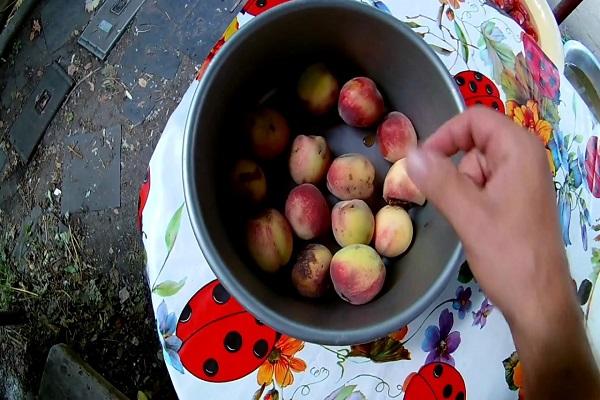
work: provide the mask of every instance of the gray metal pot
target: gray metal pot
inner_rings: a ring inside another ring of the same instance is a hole
[[[186,127],[184,150],[184,182],[186,202],[193,229],[211,268],[228,291],[251,313],[264,323],[285,334],[311,342],[340,345],[365,342],[385,335],[403,326],[418,316],[438,296],[455,273],[462,256],[459,240],[447,221],[430,205],[412,211],[416,235],[411,250],[401,258],[387,261],[387,279],[382,293],[367,305],[353,306],[334,296],[320,301],[308,301],[297,296],[285,277],[262,274],[254,267],[243,246],[244,231],[238,217],[242,207],[227,196],[224,188],[229,166],[246,150],[239,123],[244,113],[263,100],[286,108],[295,133],[317,132],[326,135],[334,153],[361,152],[374,161],[377,171],[377,181],[380,185],[389,165],[381,158],[376,148],[362,145],[366,132],[346,127],[333,115],[317,126],[327,126],[326,132],[318,131],[299,114],[293,115],[299,108],[278,99],[278,91],[293,90],[293,81],[306,66],[315,61],[325,61],[344,79],[360,74],[373,78],[382,90],[389,108],[400,110],[411,118],[422,140],[447,120],[463,110],[463,101],[445,67],[424,41],[401,22],[377,9],[349,0],[308,1],[296,0],[268,11],[245,26],[222,48],[208,69],[194,97]],[[274,177],[268,176],[272,201],[280,208],[291,186],[276,173]],[[287,176],[286,168],[275,168],[281,174]]]

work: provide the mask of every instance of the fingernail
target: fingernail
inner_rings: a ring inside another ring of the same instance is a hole
[[[427,156],[424,151],[420,148],[413,148],[409,153],[407,157],[407,170],[410,178],[414,180],[424,177],[427,172]]]

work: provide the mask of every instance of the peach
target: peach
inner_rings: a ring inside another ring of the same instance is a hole
[[[324,177],[331,162],[331,153],[324,138],[320,136],[314,136],[298,135],[293,142],[289,163],[290,173],[293,179],[297,184],[308,183],[319,183]]]
[[[409,148],[416,146],[417,142],[417,137],[416,132],[412,123],[404,114],[395,111],[388,114],[377,130],[377,139],[381,153],[387,161],[393,162],[406,157]]]
[[[264,108],[249,117],[248,121],[250,142],[253,151],[260,159],[273,159],[282,153],[286,148],[290,139],[290,130],[287,121],[283,115],[277,111],[269,108]]]
[[[327,186],[329,190],[333,195],[342,200],[359,199],[368,199],[372,194],[374,189],[375,169],[372,163],[365,157],[359,154],[349,153],[336,158],[330,167],[327,174]]]
[[[380,255],[387,257],[394,257],[398,256],[406,251],[410,245],[413,237],[413,227],[411,219],[408,213],[402,208],[388,205],[379,210],[375,218],[375,227],[374,242],[375,248]]]
[[[328,248],[320,244],[309,244],[306,248],[301,251],[295,264],[292,269],[292,282],[300,295],[310,298],[317,298],[323,296],[330,286],[330,280],[329,271],[332,255]]]
[[[292,231],[288,222],[282,214],[274,209],[268,209],[256,218],[249,221],[247,225],[247,246],[252,257],[259,267],[267,272],[275,272],[288,263],[291,257],[293,246],[293,240]]]
[[[341,298],[350,303],[356,305],[364,304],[370,301],[380,292],[384,282],[386,273],[385,267],[380,257],[374,249],[364,244],[355,244],[343,248],[336,253],[331,260],[330,269],[330,274],[333,284],[335,290]]]
[[[400,159],[394,163],[388,172],[384,181],[383,194],[384,199],[390,204],[397,204],[414,203],[422,206],[426,200],[425,196],[421,193],[409,177],[406,168],[406,159]]]
[[[243,159],[236,162],[231,174],[231,182],[234,193],[241,199],[256,204],[261,202],[265,199],[267,192],[267,185],[265,176],[260,166],[253,161],[245,159]]]
[[[383,116],[384,110],[384,100],[375,83],[370,79],[366,77],[358,77],[350,80],[341,88],[338,104],[338,112],[343,121],[350,126],[362,128],[372,126]]]
[[[308,110],[315,115],[321,115],[325,114],[333,108],[337,102],[339,91],[339,85],[336,78],[324,64],[318,63],[308,67],[301,76],[299,80],[297,89],[300,98]]]
[[[285,214],[297,236],[305,241],[325,234],[329,230],[330,224],[330,217],[329,208],[326,200],[318,188],[311,184],[306,183],[295,187],[289,194],[285,206]]]
[[[373,237],[375,226],[375,219],[369,207],[363,200],[353,199],[339,202],[333,207],[331,217],[333,233],[335,238],[339,245],[343,247],[353,244],[369,244]]]

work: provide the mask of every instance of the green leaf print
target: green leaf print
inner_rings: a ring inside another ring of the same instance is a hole
[[[169,254],[172,250],[177,237],[180,226],[182,213],[183,212],[184,204],[182,204],[172,216],[167,228],[165,235],[165,243]]]
[[[444,48],[437,45],[431,44],[428,45],[436,52],[442,55],[448,55],[452,53],[452,51]]]
[[[155,287],[152,291],[158,295],[162,297],[167,297],[172,296],[178,293],[180,289],[184,286],[187,278],[185,278],[177,282],[170,280],[162,282]]]
[[[460,54],[463,59],[465,63],[468,63],[469,57],[469,46],[464,32],[458,23],[455,20],[454,25],[454,29],[456,33],[461,44],[460,50]]]
[[[482,31],[483,44],[485,44],[486,50],[493,68],[493,78],[496,82],[500,82],[503,69],[514,70],[515,62],[515,56],[510,47],[503,42],[504,36],[500,30],[496,27],[494,22],[489,21],[484,24]]]

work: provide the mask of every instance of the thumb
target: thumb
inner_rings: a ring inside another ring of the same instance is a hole
[[[409,152],[407,159],[407,172],[412,181],[425,196],[449,221],[463,241],[468,238],[471,231],[478,224],[473,222],[477,212],[482,208],[483,195],[480,190],[469,177],[460,172],[450,158],[431,149],[415,148]]]

